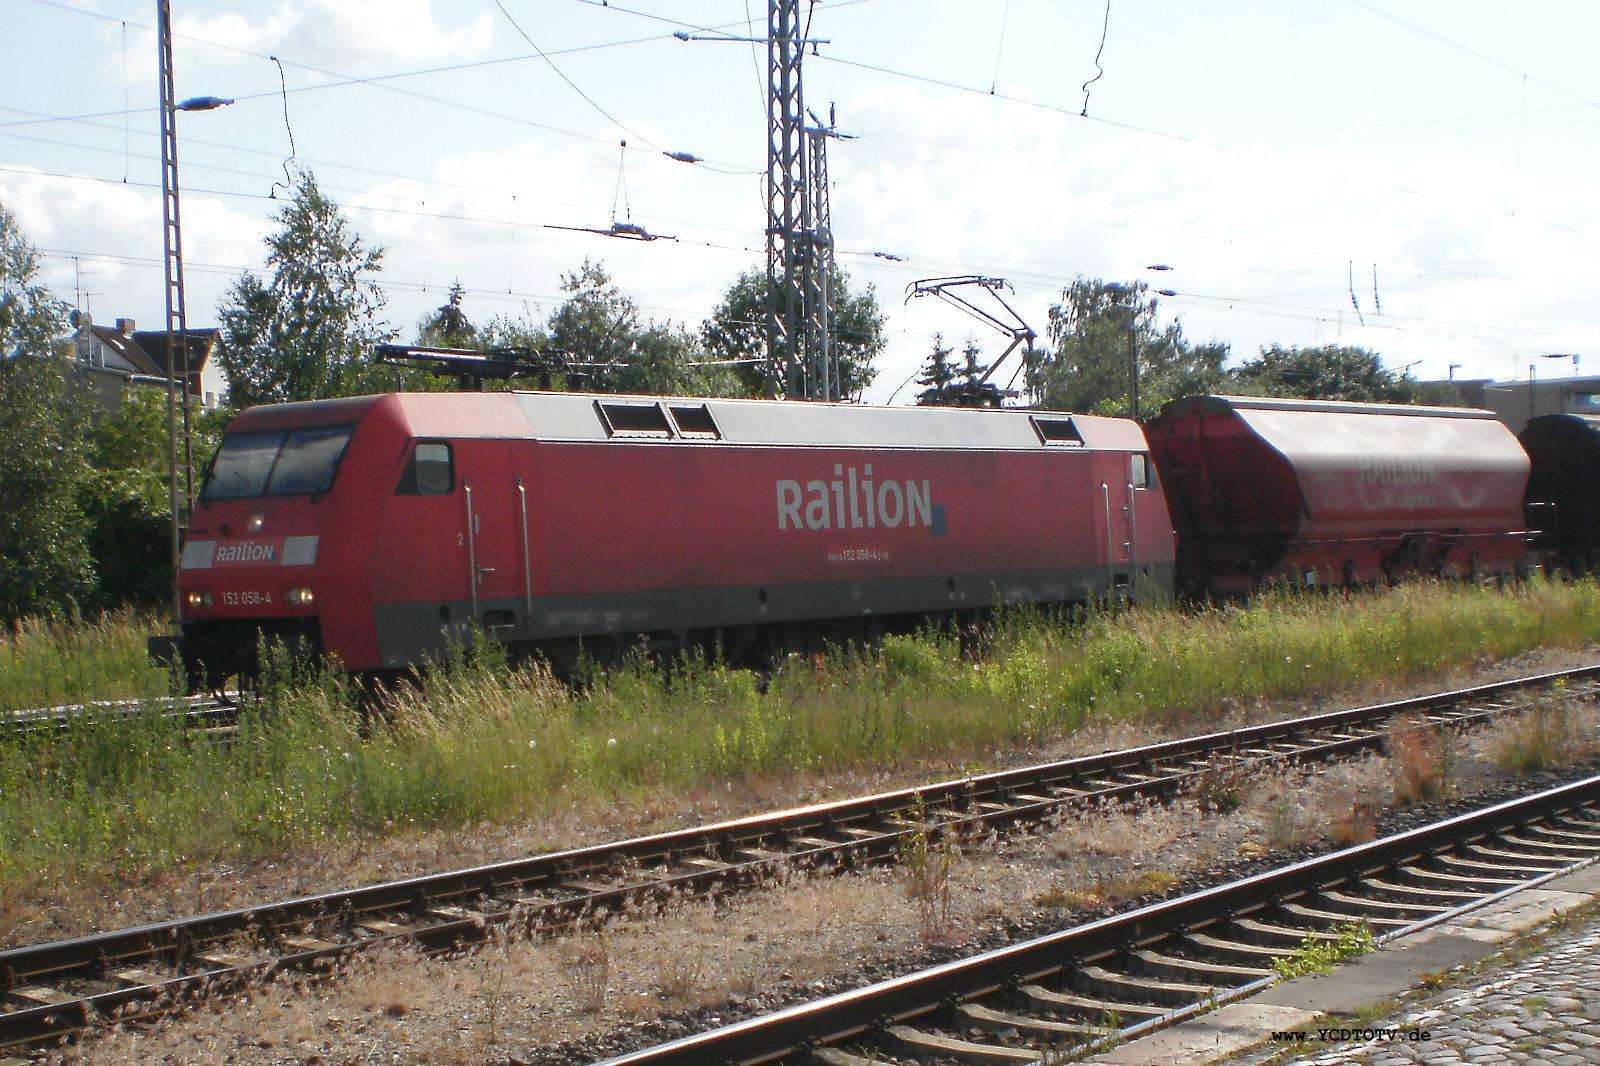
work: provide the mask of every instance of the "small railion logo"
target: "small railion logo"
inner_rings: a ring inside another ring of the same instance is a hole
[[[805,529],[814,530],[910,527],[924,526],[937,536],[945,531],[945,506],[932,503],[929,479],[874,481],[872,464],[865,464],[861,469],[835,464],[833,481],[779,479],[775,483],[778,530]]]
[[[230,563],[261,562],[273,562],[276,557],[276,545],[250,541],[246,541],[236,544],[219,546],[215,552],[214,561],[219,564]]]

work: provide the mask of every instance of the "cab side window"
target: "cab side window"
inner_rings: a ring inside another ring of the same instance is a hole
[[[442,495],[452,493],[454,485],[452,446],[446,442],[423,441],[416,444],[396,491],[403,495]]]
[[[1130,482],[1135,489],[1150,489],[1154,487],[1154,470],[1148,454],[1142,453],[1135,453],[1130,456]]]

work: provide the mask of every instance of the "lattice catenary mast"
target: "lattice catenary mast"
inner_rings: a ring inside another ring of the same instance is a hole
[[[801,73],[805,45],[817,43],[804,39],[800,25],[800,0],[769,0],[768,53],[769,63],[767,213],[767,270],[771,300],[766,324],[770,391],[792,398],[835,400],[840,396],[837,360],[832,354],[829,291],[833,249],[827,175],[826,141],[839,136],[830,124],[806,126]]]
[[[167,322],[167,412],[169,440],[169,503],[172,512],[170,542],[175,617],[181,616],[181,606],[176,599],[182,517],[192,502],[192,438],[190,420],[188,349],[183,284],[176,130],[176,100],[174,95],[170,0],[157,1],[165,295]],[[181,389],[183,486],[180,501],[179,480],[180,462],[175,392]]]

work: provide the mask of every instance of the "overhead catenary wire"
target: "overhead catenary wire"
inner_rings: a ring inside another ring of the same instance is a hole
[[[356,85],[367,86],[479,115],[593,143],[610,145],[609,137],[570,130],[482,106],[391,84],[396,80],[528,61],[646,43],[661,43],[671,37],[653,36],[549,50],[539,54],[496,58],[376,75],[356,76],[305,63],[283,60],[283,64],[333,80],[321,83],[287,88],[288,94],[322,92]],[[106,111],[58,116],[46,116],[0,124],[0,129],[49,122],[69,122],[121,116],[124,112]],[[700,168],[722,174],[743,175],[764,173],[759,168],[713,159],[700,160]],[[185,34],[174,34],[176,38],[241,55],[267,60],[267,54]],[[55,0],[31,0],[36,4],[107,21],[118,21],[108,16]],[[279,95],[274,91],[234,95],[235,103],[246,103]],[[156,108],[133,108],[132,114],[153,113]],[[151,25],[130,21],[130,25],[153,32]]]
[[[641,141],[660,151],[666,151],[662,146],[632,129],[613,115],[567,75],[533,39],[512,15],[501,0],[492,0],[495,6],[513,28],[561,80],[596,111],[615,126]]]
[[[280,88],[279,93],[286,98],[287,91],[287,87],[282,84],[283,79],[280,71]],[[469,222],[478,222],[483,220],[469,217],[463,217],[458,221]],[[841,5],[837,5],[829,4],[824,10],[830,10]],[[1374,292],[1374,297],[1375,303],[1377,298],[1376,285],[1376,278],[1374,278],[1375,289]],[[506,195],[505,190],[494,190],[500,195]],[[515,229],[509,231],[512,235],[513,241],[515,238]],[[996,84],[992,81],[991,92],[996,88]],[[620,10],[614,5],[610,5],[612,10]],[[123,116],[126,120],[127,112],[125,108]],[[395,213],[407,213],[396,209]],[[1004,29],[1002,29],[1002,42],[1004,37]],[[365,81],[369,79],[357,79],[355,80]],[[596,4],[593,6],[606,6],[604,5]],[[396,197],[397,201],[404,198]],[[472,213],[468,212],[463,215],[469,215]],[[997,69],[998,67],[998,56],[997,58]],[[425,214],[425,212],[421,212],[418,214]],[[555,54],[553,49],[551,54]],[[399,77],[404,75],[395,75]],[[530,57],[521,57],[524,58],[532,58]],[[421,180],[428,180],[426,179],[418,179]],[[241,170],[239,173],[243,173]]]
[[[292,126],[289,117],[287,88],[282,61],[276,56],[269,56],[270,60],[275,64],[279,75],[284,123],[289,145],[289,154],[282,162],[284,180],[281,185],[286,192],[292,187],[293,181],[291,166],[297,154]],[[270,196],[280,186],[275,180],[269,193]]]
[[[1111,0],[1106,0],[1101,35],[1093,61],[1097,71],[1094,76],[1085,81],[1081,87],[1083,94],[1083,102],[1079,117],[1087,118],[1091,91],[1091,87],[1104,76],[1104,70],[1101,61],[1107,37],[1109,25],[1109,18],[1111,10]],[[994,95],[994,90],[992,86],[989,94]]]

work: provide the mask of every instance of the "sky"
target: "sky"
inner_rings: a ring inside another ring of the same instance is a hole
[[[815,46],[802,62],[805,104],[850,137],[830,142],[831,203],[838,260],[856,287],[872,286],[887,317],[888,341],[868,401],[906,403],[936,334],[998,354],[1006,338],[932,299],[905,299],[914,280],[967,273],[1006,278],[1011,305],[1042,335],[1060,290],[1082,275],[1173,290],[1159,310],[1194,342],[1226,341],[1238,363],[1268,345],[1359,344],[1418,377],[1554,378],[1600,367],[1592,236],[1600,234],[1600,202],[1586,177],[1600,171],[1600,4],[1578,0],[1211,0],[821,0],[801,5]],[[559,303],[561,275],[598,260],[651,318],[697,328],[741,271],[765,268],[766,47],[725,38],[764,36],[766,12],[759,0],[173,0],[176,95],[232,97],[231,107],[177,116],[189,325],[212,325],[225,290],[245,271],[259,271],[290,169],[308,167],[366,241],[383,248],[384,317],[405,340],[458,282],[469,318],[545,316]],[[144,329],[164,322],[155,0],[0,0],[0,197],[41,252],[45,283],[100,322],[132,317]],[[676,240],[627,241],[548,226],[605,227],[626,220]]]

